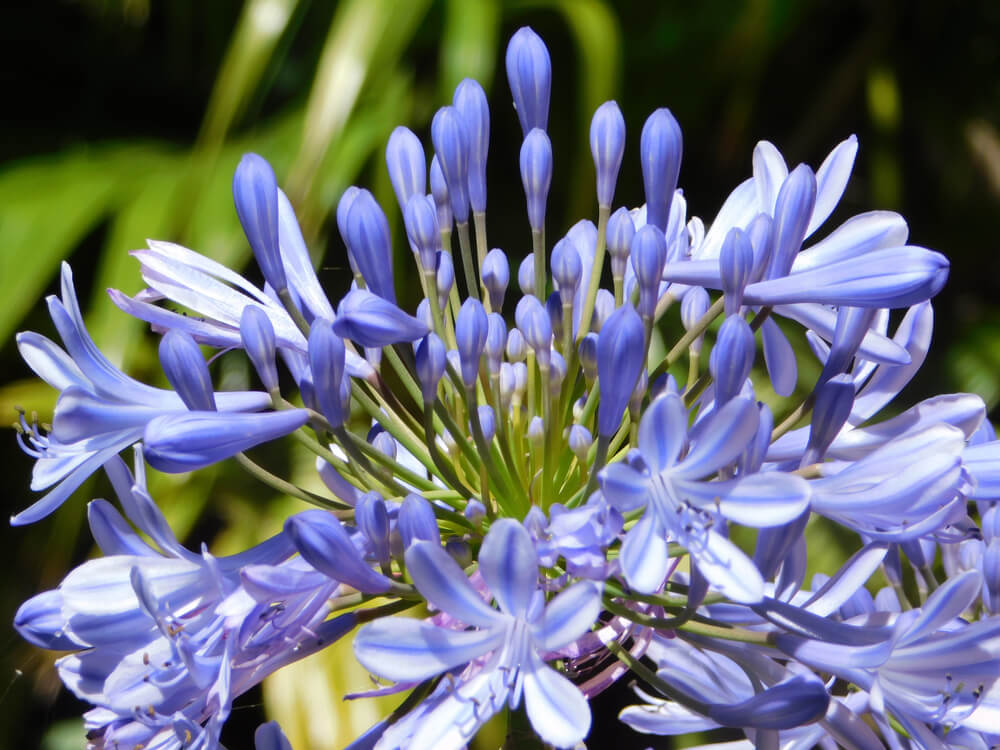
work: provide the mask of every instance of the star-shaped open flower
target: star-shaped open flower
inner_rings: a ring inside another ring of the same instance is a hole
[[[569,644],[588,632],[600,612],[600,585],[585,580],[572,585],[546,604],[538,584],[538,559],[529,533],[513,518],[494,522],[480,549],[479,569],[499,608],[495,609],[484,601],[455,561],[437,544],[422,541],[414,542],[405,554],[406,566],[418,590],[437,608],[470,626],[464,630],[445,628],[431,622],[399,617],[381,619],[363,626],[354,640],[355,655],[367,669],[385,678],[402,682],[418,682],[469,663],[457,684],[422,719],[409,742],[414,747],[456,748],[464,745],[487,718],[505,703],[516,708],[524,694],[527,713],[533,727],[543,740],[557,747],[570,747],[583,740],[590,728],[590,706],[577,687],[545,662],[545,655]]]
[[[759,408],[749,399],[737,396],[700,423],[688,435],[688,413],[679,395],[670,393],[650,404],[639,425],[638,440],[641,461],[614,463],[601,472],[601,487],[611,504],[624,512],[643,507],[647,510],[628,533],[622,545],[621,562],[628,585],[645,594],[656,590],[665,578],[668,565],[667,538],[684,546],[711,585],[733,600],[748,603],[759,601],[763,595],[763,578],[751,560],[725,536],[713,527],[719,516],[748,526],[763,527],[776,526],[794,519],[808,508],[809,490],[805,480],[790,474],[770,472],[717,481],[704,481],[735,463],[751,444],[759,428]]]

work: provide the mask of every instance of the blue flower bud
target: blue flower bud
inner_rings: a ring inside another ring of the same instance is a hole
[[[437,253],[442,249],[440,231],[436,213],[423,194],[412,195],[404,207],[404,222],[408,238],[411,244],[417,251],[421,266],[424,271],[435,271],[437,260]]]
[[[629,401],[629,411],[633,418],[637,420],[639,415],[644,397],[648,389],[649,383],[648,373],[643,369],[635,386]]]
[[[640,148],[641,162],[646,200],[647,224],[651,224],[659,228],[661,232],[666,232],[672,198],[677,186],[683,145],[680,127],[670,111],[665,108],[659,108],[645,122],[641,135]]]
[[[433,320],[430,307],[430,303],[428,299],[424,298],[419,302],[414,316],[430,329],[433,329]]]
[[[389,176],[402,213],[413,196],[418,195],[423,197],[426,191],[426,181],[427,169],[425,153],[418,137],[406,127],[395,127],[389,138],[386,148],[385,158]]]
[[[333,331],[343,338],[354,340],[363,346],[380,348],[391,344],[413,341],[422,337],[428,333],[428,327],[418,319],[409,315],[394,304],[365,290],[354,289],[340,301],[337,312],[338,316],[333,325]]]
[[[530,443],[535,450],[539,449],[543,443],[545,435],[544,423],[541,417],[536,415],[532,417],[528,424],[527,437]]]
[[[558,291],[561,302],[565,304],[572,301],[580,282],[582,273],[582,263],[578,252],[574,243],[567,238],[563,238],[557,242],[551,254],[550,263],[553,277],[558,287]]]
[[[446,185],[454,218],[458,224],[468,223],[469,213],[468,176],[469,156],[469,144],[468,135],[459,113],[454,107],[447,106],[438,110],[433,119],[431,131],[433,144]]]
[[[497,313],[489,313],[488,318],[488,329],[484,351],[486,356],[490,374],[498,374],[507,340],[507,329],[503,317]]]
[[[162,338],[159,345],[159,356],[163,370],[171,384],[189,410],[196,411],[212,411],[216,410],[213,386],[209,370],[199,346],[189,334],[176,329],[171,329]]]
[[[523,335],[519,329],[515,327],[508,330],[506,348],[507,359],[511,362],[521,362],[525,359],[527,352],[527,345]]]
[[[722,290],[725,296],[725,315],[730,316],[737,314],[741,308],[744,289],[748,283],[754,266],[754,253],[750,239],[739,227],[734,227],[727,233],[720,252],[719,264]]]
[[[334,333],[333,323],[323,319],[316,319],[311,327],[308,343],[308,352],[315,398],[322,413],[334,428],[342,426],[348,413],[342,395],[342,382],[344,377],[346,350],[342,339]]]
[[[486,211],[486,166],[489,146],[490,118],[487,98],[481,85],[476,80],[465,78],[456,88],[453,99],[453,106],[458,111],[467,132],[469,147],[468,170],[468,190],[469,200],[472,210],[478,214]]]
[[[417,375],[420,381],[422,393],[425,402],[430,403],[434,401],[436,397],[437,386],[446,369],[446,352],[444,344],[436,334],[431,332],[418,344],[415,355],[415,364]]]
[[[774,238],[767,278],[772,279],[787,276],[790,270],[795,257],[801,248],[814,209],[816,197],[816,179],[811,169],[806,164],[800,164],[787,177],[779,190],[774,213]]]
[[[702,287],[690,287],[682,299],[680,317],[685,330],[692,330],[707,312],[711,303],[707,291]],[[704,340],[704,332],[691,342],[690,349],[696,354],[701,351]]]
[[[530,295],[522,297],[515,310],[515,320],[527,343],[534,351],[540,366],[548,366],[550,360],[551,344],[553,332],[550,319],[545,309],[536,297]]]
[[[359,270],[369,290],[390,303],[396,303],[393,281],[393,259],[389,227],[386,216],[372,194],[362,188],[355,197],[347,214],[347,224],[348,244],[353,254]]]
[[[589,430],[583,426],[578,424],[574,424],[569,428],[568,443],[571,450],[581,464],[587,465],[587,455],[593,443],[593,438]]]
[[[455,322],[455,331],[457,346],[461,361],[461,373],[463,381],[467,386],[473,385],[478,375],[480,359],[485,346],[488,330],[488,317],[481,303],[473,298],[467,298],[460,309]]]
[[[392,588],[391,580],[377,572],[362,558],[350,536],[339,520],[326,511],[318,510],[308,510],[288,518],[283,528],[292,540],[300,555],[314,568],[332,579],[346,584],[366,593],[382,593]]]
[[[526,198],[529,223],[533,231],[542,231],[544,227],[546,204],[553,172],[553,166],[551,142],[544,130],[534,128],[525,138],[520,151],[520,170]]]
[[[846,423],[854,403],[855,387],[852,377],[846,374],[839,374],[829,379],[817,390],[810,427],[807,448],[802,461],[803,466],[821,461],[835,438]]]
[[[597,364],[601,393],[598,408],[598,434],[606,438],[611,437],[617,429],[645,362],[645,348],[643,321],[630,303],[626,303],[607,318],[600,332],[597,344]]]
[[[350,209],[361,189],[355,186],[350,186],[345,190],[338,203],[336,211],[336,221],[339,233],[346,249],[349,263],[353,274],[357,276],[360,272],[351,247],[349,239],[347,219]]]
[[[359,530],[371,545],[373,557],[381,564],[386,565],[390,562],[390,545],[389,541],[390,523],[385,501],[377,492],[368,492],[360,498],[355,509],[355,521]]]
[[[586,380],[589,385],[597,376],[597,352],[598,334],[594,333],[587,333],[581,340],[578,349],[579,360]]]
[[[667,248],[663,232],[654,225],[646,224],[636,234],[633,240],[630,257],[639,290],[639,301],[638,312],[645,317],[652,317],[656,307],[663,270],[666,260]]]
[[[534,253],[529,253],[522,261],[518,268],[518,282],[522,295],[533,295],[535,291],[534,286]]]
[[[399,509],[398,526],[402,539],[404,551],[415,541],[427,541],[439,546],[441,541],[437,521],[430,503],[420,495],[410,493],[404,499]]]
[[[470,545],[462,538],[452,536],[445,543],[445,550],[452,559],[461,567],[466,567],[471,564],[473,560],[472,551]]]
[[[591,328],[595,331],[600,332],[608,319],[615,311],[615,299],[613,294],[606,289],[600,288],[596,294]]]
[[[451,232],[453,224],[453,214],[446,181],[437,156],[432,157],[429,173],[429,179],[432,196],[437,212],[439,226],[442,232]]]
[[[527,384],[527,366],[525,362],[516,362],[512,364],[512,369],[514,377],[514,391],[515,395],[523,396],[526,390]]]
[[[496,424],[494,411],[492,407],[487,405],[482,405],[477,408],[477,414],[480,422],[480,426],[486,441],[491,442],[496,433]]]
[[[486,508],[481,501],[475,498],[470,498],[463,513],[464,516],[475,524],[478,524],[486,515]]]
[[[261,269],[265,279],[276,291],[285,290],[287,283],[279,249],[277,184],[273,170],[266,160],[257,154],[247,153],[242,158],[235,172],[233,182],[233,194],[237,214],[258,265]]]
[[[833,376],[847,370],[856,354],[865,336],[869,332],[877,311],[873,308],[862,308],[843,306],[837,312],[835,329],[829,352],[826,357],[823,369],[818,379],[817,387]]]
[[[739,394],[750,373],[755,354],[755,342],[753,333],[745,319],[740,316],[734,316],[726,319],[720,328],[710,356],[710,371],[715,381],[715,398],[717,409]]]
[[[439,305],[442,309],[445,305],[455,280],[455,276],[453,260],[451,253],[445,249],[438,252],[437,259],[436,283],[439,297]]]
[[[563,356],[557,351],[552,351],[551,356],[549,382],[550,382],[550,391],[555,398],[561,392],[561,387],[567,373],[567,365]]]
[[[513,366],[507,362],[501,362],[499,370],[499,390],[501,410],[505,412],[510,408],[511,398],[513,394],[515,385]]]
[[[530,27],[522,27],[512,36],[506,51],[506,72],[516,111],[525,137],[534,128],[546,129],[552,80],[551,62],[547,48],[539,36]]]
[[[357,489],[324,459],[317,457],[316,464],[317,471],[325,486],[339,499],[351,506],[355,506],[360,495]]]
[[[612,202],[625,147],[625,121],[616,101],[608,101],[601,105],[594,114],[590,129],[590,146],[595,166],[597,185],[598,206],[609,208]]]
[[[561,341],[563,334],[563,325],[562,306],[560,296],[558,292],[553,292],[546,300],[545,309],[550,321],[553,335],[556,341]]]
[[[147,424],[143,436],[144,454],[148,464],[159,471],[174,473],[193,471],[216,463],[259,444],[281,438],[302,426],[308,421],[309,413],[304,409],[289,409],[284,411],[259,413],[187,412],[156,417]]]
[[[500,248],[494,248],[487,253],[480,270],[483,284],[487,291],[492,309],[501,310],[510,278],[510,269],[506,254]]]
[[[633,220],[628,209],[621,207],[612,214],[608,222],[606,233],[607,248],[610,256],[610,262],[613,278],[623,278],[626,271],[626,264],[630,256],[632,243],[636,232]]]
[[[382,426],[378,424],[370,430],[367,441],[377,450],[383,455],[395,460],[397,456],[398,448],[395,440]]]

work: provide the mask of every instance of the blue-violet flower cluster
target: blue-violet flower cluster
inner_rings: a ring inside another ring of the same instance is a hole
[[[170,390],[135,382],[104,357],[85,329],[68,265],[48,306],[62,345],[34,332],[18,336],[27,365],[60,392],[50,430],[21,415],[21,446],[36,459],[31,488],[46,493],[11,522],[37,522],[65,503],[88,476],[104,469],[119,501],[94,500],[88,507],[89,526],[102,553],[22,605],[14,623],[25,640],[65,654],[55,664],[66,687],[94,707],[84,715],[90,748],[215,749],[235,698],[281,667],[349,636],[358,661],[384,684],[375,693],[408,693],[398,709],[356,741],[353,748],[462,748],[492,715],[509,708],[548,746],[571,749],[586,741],[592,721],[588,700],[628,674],[642,685],[619,719],[638,732],[667,736],[727,726],[745,735],[724,747],[985,748],[1000,745],[1000,450],[980,397],[964,393],[933,397],[887,419],[878,415],[914,376],[927,354],[934,320],[930,300],[947,280],[948,261],[936,252],[908,243],[907,223],[895,212],[871,211],[828,226],[853,169],[858,142],[848,137],[817,167],[788,165],[773,144],[761,141],[752,154],[752,171],[708,224],[690,213],[681,188],[682,132],[670,110],[658,109],[643,123],[639,145],[645,206],[615,207],[615,190],[625,151],[625,122],[615,101],[599,106],[589,129],[597,193],[596,222],[584,217],[552,241],[546,207],[555,168],[547,127],[552,74],[549,52],[532,29],[521,28],[506,49],[507,79],[523,135],[519,161],[532,253],[518,259],[487,243],[487,175],[491,112],[480,84],[465,79],[431,123],[432,152],[406,127],[392,131],[384,156],[412,257],[398,280],[388,218],[369,190],[351,186],[335,208],[354,282],[342,300],[329,301],[317,278],[293,209],[264,157],[247,153],[236,170],[232,188],[237,213],[264,280],[263,288],[199,253],[161,240],[134,252],[147,288],[133,298],[112,289],[113,302],[163,335],[158,353]],[[146,471],[189,472],[229,459],[274,488],[314,506],[288,518],[279,534],[231,558],[182,546],[147,489]],[[263,469],[251,455],[256,445],[287,438],[312,453],[325,491],[306,490]],[[838,569],[808,577],[810,524],[839,525],[857,551]],[[261,383],[258,391],[216,391],[205,349],[244,351]],[[257,749],[289,748],[280,727],[270,722],[256,732]],[[806,383],[789,336],[812,351],[819,377]],[[396,295],[402,284],[423,293],[412,309]]]

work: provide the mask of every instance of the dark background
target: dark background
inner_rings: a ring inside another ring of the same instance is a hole
[[[948,390],[977,390],[993,408],[1000,396],[1000,256],[996,241],[1000,196],[1000,4],[987,0],[965,2],[957,10],[926,0],[807,2],[773,1],[487,3],[488,29],[476,33],[492,109],[488,212],[491,243],[522,256],[529,241],[517,164],[520,130],[511,108],[502,59],[507,38],[528,23],[547,41],[553,59],[554,83],[550,124],[556,167],[548,217],[549,237],[556,238],[580,217],[594,217],[593,172],[585,140],[593,105],[617,98],[630,130],[615,204],[642,204],[637,152],[642,121],[655,107],[669,106],[684,130],[685,149],[680,181],[692,212],[709,223],[728,192],[749,175],[752,146],[762,138],[776,143],[791,167],[802,160],[816,168],[834,144],[856,132],[861,145],[852,181],[828,227],[872,207],[897,210],[909,220],[912,243],[940,250],[952,259],[950,283],[935,301],[937,321],[934,349],[903,402]],[[192,183],[206,195],[224,193],[239,152],[254,147],[274,162],[280,181],[290,174],[307,211],[306,234],[323,257],[320,277],[335,299],[348,285],[340,243],[328,214],[344,186],[353,182],[387,191],[382,152],[391,125],[408,123],[429,146],[428,121],[457,79],[444,49],[462,50],[455,3],[430,2],[388,60],[375,59],[351,115],[360,120],[405,90],[404,113],[391,122],[373,117],[352,143],[339,142],[340,158],[312,180],[294,158],[301,125],[273,125],[304,107],[328,32],[340,9],[324,2],[299,2],[251,91],[245,94],[220,136],[205,119],[243,5],[236,1],[5,3],[0,25],[0,183],[0,197],[14,195],[0,211],[0,285],[25,292],[0,348],[0,402],[10,423],[15,402],[49,417],[53,401],[30,384],[30,371],[19,361],[11,332],[28,328],[54,335],[39,298],[57,290],[55,261],[36,262],[40,248],[10,228],[31,211],[31,223],[79,223],[59,254],[71,257],[85,310],[90,289],[104,286],[112,256],[137,245],[115,246],[127,200],[115,200],[79,221],[53,186],[77,179],[74,159],[99,169],[108,147],[138,146],[125,165],[125,197],[189,164],[209,164]],[[59,687],[49,656],[28,648],[8,625],[18,604],[33,593],[56,585],[66,571],[91,553],[81,501],[105,491],[98,480],[51,517],[31,527],[1,531],[6,574],[0,600],[0,747],[36,747],[55,723],[80,714],[82,706]],[[194,195],[179,177],[166,192],[168,217],[135,231],[204,249],[205,221],[199,226]],[[591,747],[669,746],[666,739],[646,740],[612,719],[629,697],[624,687],[596,701]],[[96,289],[98,344],[124,347],[114,336],[127,337],[130,371],[153,373],[149,346],[137,328],[117,329]],[[3,451],[9,514],[28,506],[31,461],[17,450],[10,430]],[[213,506],[203,513],[189,508],[181,526],[194,547],[229,530],[235,514]],[[242,698],[225,734],[231,748],[246,747],[263,711],[257,691]],[[52,750],[84,744],[75,727],[64,725],[43,745]],[[141,285],[133,266],[129,267],[129,293]],[[230,207],[217,218],[233,234]],[[574,23],[591,28],[584,44]],[[245,248],[225,257],[246,260]]]

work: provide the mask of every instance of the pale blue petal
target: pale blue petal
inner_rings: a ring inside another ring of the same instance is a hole
[[[707,529],[700,537],[699,543],[687,545],[693,559],[712,587],[731,600],[741,603],[756,603],[762,600],[764,592],[764,583],[761,574],[747,555],[728,539],[711,529]]]
[[[754,402],[747,398],[737,397],[732,399],[710,417],[708,422],[701,430],[689,453],[672,471],[677,476],[688,479],[700,479],[735,461],[755,436],[759,419],[759,412]]]
[[[820,166],[816,174],[817,191],[815,205],[806,233],[808,238],[831,214],[839,202],[850,178],[858,148],[857,136],[851,135],[835,147]]]
[[[865,422],[895,397],[912,378],[923,363],[928,351],[933,330],[933,308],[929,302],[924,302],[909,309],[898,327],[893,340],[904,348],[911,357],[908,364],[895,367],[889,366],[879,367],[865,386],[861,388],[856,396],[849,423],[855,425]]]
[[[794,320],[803,326],[821,337],[825,350],[830,351],[826,342],[833,340],[836,324],[836,311],[832,308],[823,305],[807,303],[774,306],[774,314]],[[910,355],[903,346],[876,330],[868,330],[859,346],[858,355],[869,362],[881,363],[893,365],[906,364],[910,363]]]
[[[448,687],[452,692],[424,715],[416,718],[419,723],[412,735],[404,743],[378,744],[378,750],[403,750],[407,748],[432,748],[436,750],[462,750],[489,718],[502,709],[508,698],[509,687],[505,672],[492,670],[477,674],[456,689]],[[386,734],[387,739],[393,738],[391,729]],[[411,715],[422,710],[419,706]]]
[[[914,643],[920,639],[938,632],[940,628],[961,615],[974,602],[982,587],[982,574],[974,568],[949,579],[932,593],[921,609],[919,616],[910,626],[899,642],[899,647]]]
[[[652,472],[657,473],[674,465],[684,447],[687,437],[688,414],[680,397],[675,394],[668,394],[651,402],[643,415],[638,429],[638,447]]]
[[[104,499],[95,499],[88,506],[88,519],[92,535],[105,556],[118,555],[152,556],[157,555],[156,551],[143,541],[115,508]]]
[[[699,497],[706,505],[714,501],[720,513],[727,518],[743,525],[758,528],[777,526],[795,519],[808,508],[811,493],[807,481],[798,476],[781,472],[755,473],[734,482],[692,482],[678,481],[677,485],[683,489],[681,494]]]
[[[783,157],[775,146],[767,141],[760,141],[754,149],[752,159],[753,177],[757,192],[759,204],[759,210],[769,214],[773,213],[778,193],[788,174],[788,169]]]
[[[565,589],[546,605],[541,615],[532,625],[532,633],[538,648],[544,651],[554,651],[568,645],[590,630],[601,611],[601,585],[591,581],[580,581]]]
[[[367,624],[358,631],[353,642],[354,653],[360,663],[373,674],[398,682],[418,682],[473,660],[499,647],[503,641],[506,632],[503,628],[463,631],[451,630],[423,621],[400,617],[388,617]]]
[[[725,237],[732,227],[746,228],[756,215],[761,212],[755,180],[751,176],[730,193],[717,214],[696,253],[696,259],[718,258]]]
[[[435,607],[470,625],[487,627],[505,619],[501,614],[487,604],[470,583],[465,574],[452,557],[443,550],[440,545],[425,541],[416,541],[406,550],[405,557],[407,569],[421,594]]]
[[[797,273],[827,265],[836,261],[860,257],[875,250],[891,247],[899,247],[905,245],[908,235],[908,227],[902,216],[890,211],[871,211],[854,216],[847,220],[825,238],[799,253],[793,262],[792,273]]]
[[[577,686],[545,664],[535,652],[531,652],[524,676],[524,697],[526,710],[533,728],[543,741],[558,748],[570,748],[582,741],[589,733],[591,722],[590,705]]]
[[[23,360],[42,380],[60,392],[73,385],[85,388],[89,385],[87,379],[69,355],[55,343],[43,335],[33,332],[22,332],[17,334],[16,339],[18,350]]]
[[[631,588],[641,593],[654,593],[665,580],[668,567],[668,548],[661,525],[653,512],[648,511],[627,534],[622,544],[620,560],[626,580]]]
[[[650,478],[645,474],[622,462],[618,462],[605,467],[599,474],[600,485],[605,496],[609,503],[622,512],[626,512],[643,506],[648,502]]]
[[[882,544],[870,544],[855,553],[803,606],[811,612],[821,616],[828,616],[835,612],[846,602],[864,585],[885,558],[887,547]]]
[[[635,731],[645,734],[666,735],[677,735],[714,729],[720,727],[718,723],[674,702],[663,701],[653,704],[628,706],[620,712],[618,718]]]
[[[538,587],[538,563],[536,551],[530,535],[521,524],[512,519],[501,519],[493,523],[480,549],[479,568],[487,585],[503,612],[516,617],[524,616]]]
[[[722,498],[719,504],[719,511],[724,517],[746,526],[760,528],[776,526],[790,522],[808,510],[811,491],[807,481],[795,475],[777,472],[754,474],[739,480],[734,488]]]

